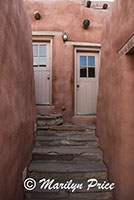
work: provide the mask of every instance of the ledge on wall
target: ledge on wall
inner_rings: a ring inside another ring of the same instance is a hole
[[[128,40],[118,51],[118,55],[119,57],[125,55],[134,55],[134,33]]]

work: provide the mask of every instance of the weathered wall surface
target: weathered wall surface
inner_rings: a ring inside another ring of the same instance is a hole
[[[35,117],[35,112],[34,83],[33,79],[32,58],[32,51],[31,32],[30,23],[25,9],[22,0],[14,0],[10,1],[6,0],[4,1],[0,1],[0,5],[1,9],[0,16],[1,21],[0,30],[0,98],[0,200],[21,200],[23,195],[22,178],[22,172],[29,162],[31,156],[31,152],[33,141],[33,137]]]
[[[100,73],[100,82],[98,103],[97,122],[97,134],[99,135],[100,139],[101,146],[104,151],[104,158],[107,165],[109,169],[110,179],[116,183],[115,196],[114,200],[127,200],[125,199],[134,200],[134,161],[133,157],[134,147],[134,86],[134,56],[127,56],[125,55],[118,58],[117,52],[130,37],[134,32],[134,24],[133,15],[134,5],[133,0],[126,1],[120,0],[116,0],[113,8],[109,14],[107,18],[106,22],[103,28],[102,37],[102,51]]]
[[[39,1],[32,1],[28,0],[30,1],[25,1],[25,4],[30,15],[32,24],[32,31],[57,31],[62,33],[61,35],[57,35],[53,37],[53,42],[52,73],[53,74],[52,81],[53,85],[52,89],[53,93],[52,94],[52,103],[56,106],[56,110],[63,113],[64,118],[66,123],[71,121],[74,114],[74,49],[72,45],[67,42],[64,43],[62,39],[62,35],[66,32],[69,38],[69,41],[100,43],[101,41],[101,29],[103,21],[107,13],[107,10],[98,10],[86,8],[86,7],[72,1],[43,1],[45,2]],[[84,19],[89,19],[91,22],[90,28],[87,30],[83,29],[82,24]],[[34,12],[38,10],[41,15],[41,20],[34,20]],[[67,109],[62,112],[62,106],[63,106]]]
[[[54,1],[48,1],[44,2],[40,1],[32,1],[30,0],[25,2],[25,4],[30,15],[32,24],[32,30],[35,31],[56,31],[67,32],[70,41],[77,41],[94,42],[99,43],[101,40],[101,32],[100,32],[104,18],[106,15],[107,11],[105,10],[100,10],[90,9],[73,2],[66,0],[62,2]],[[89,29],[85,31],[82,27],[82,24],[84,19],[88,19],[91,21],[91,25]],[[39,21],[34,19],[34,12],[38,10],[42,17]]]
[[[102,1],[98,0],[100,1],[95,0],[97,1],[92,1],[91,6],[92,7],[97,7],[102,8],[103,4],[106,4],[104,3],[108,4],[109,9],[112,5],[113,3],[114,2],[106,1]],[[78,3],[82,5],[86,6],[87,2],[87,0],[68,0],[70,1]],[[30,0],[33,1],[37,1],[35,2],[40,1],[41,2],[42,1],[43,3],[44,0]],[[52,1],[56,1],[58,0],[46,0],[44,1],[50,1],[48,2]],[[67,0],[59,0],[57,1],[60,2],[65,1]],[[28,0],[23,0],[26,1],[30,1]]]

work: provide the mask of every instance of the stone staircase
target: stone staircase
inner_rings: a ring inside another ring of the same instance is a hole
[[[112,200],[112,193],[110,190],[98,189],[98,187],[93,187],[87,190],[88,186],[87,180],[93,178],[97,179],[100,184],[107,180],[107,170],[103,162],[103,155],[99,147],[98,139],[95,135],[95,126],[62,125],[63,121],[62,116],[38,116],[37,135],[35,139],[35,145],[32,154],[32,161],[29,167],[28,172],[28,177],[35,179],[37,184],[35,190],[25,191],[25,200],[86,200]],[[71,187],[71,183],[77,184],[77,189],[72,192],[71,188],[59,188],[57,183],[61,183],[62,186],[66,184],[66,187],[69,181]],[[45,181],[52,181],[51,187],[49,189],[45,184],[44,186],[41,184]]]

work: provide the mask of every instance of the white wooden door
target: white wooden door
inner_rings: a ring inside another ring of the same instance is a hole
[[[86,52],[77,52],[76,59],[76,114],[79,115],[92,115],[96,114],[97,95],[98,91],[98,83],[99,65],[99,59],[98,53]]]
[[[45,43],[33,43],[33,58],[34,68],[35,84],[36,100],[36,104],[40,105],[41,104],[50,105],[51,101],[50,90],[51,92],[50,83],[51,76],[50,67],[50,56],[49,58],[50,52],[50,45],[48,41],[48,43],[43,42]]]

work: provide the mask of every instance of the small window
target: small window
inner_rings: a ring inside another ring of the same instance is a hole
[[[95,66],[95,56],[88,56],[88,66]]]
[[[80,66],[86,66],[87,65],[86,56],[80,56]]]
[[[92,68],[90,68],[89,66],[88,71],[88,77],[93,78],[95,78],[95,68],[90,67]]]
[[[86,78],[87,76],[87,67],[80,67],[80,77],[82,77]]]
[[[40,61],[39,66],[42,67],[46,66],[46,57],[40,57]]]
[[[33,56],[38,56],[38,45],[33,45]]]
[[[46,45],[40,45],[40,56],[46,56]]]
[[[95,56],[80,56],[80,78],[95,78]]]
[[[46,67],[47,65],[47,59],[46,55],[47,49],[47,45],[45,44],[33,44],[33,61],[34,67]]]
[[[38,57],[34,57],[34,67],[38,67]]]

